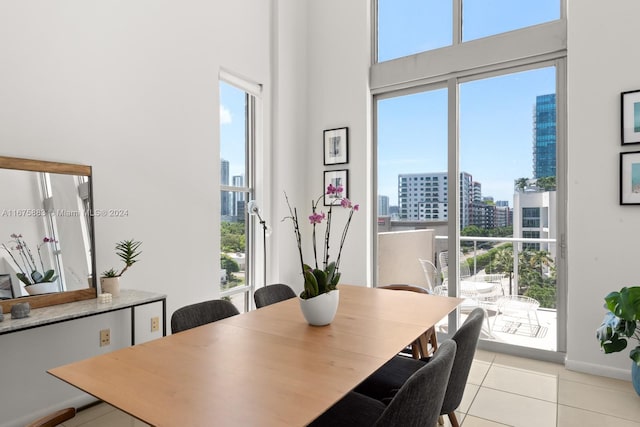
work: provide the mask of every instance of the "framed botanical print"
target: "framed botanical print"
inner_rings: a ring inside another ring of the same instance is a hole
[[[347,126],[342,128],[330,129],[324,131],[324,165],[344,164],[348,163],[348,130]]]
[[[324,189],[326,189],[329,185],[333,185],[335,187],[342,187],[343,191],[339,194],[325,194],[324,199],[324,205],[327,206],[340,204],[341,199],[348,198],[348,170],[337,170],[333,171],[324,171]]]

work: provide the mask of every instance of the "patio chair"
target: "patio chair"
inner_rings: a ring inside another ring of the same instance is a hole
[[[461,312],[469,312],[477,307],[483,308],[485,315],[488,335],[492,337],[492,326],[489,320],[488,310],[496,310],[496,302],[498,298],[504,295],[502,284],[503,274],[480,274],[472,275],[468,264],[463,258],[463,254],[459,253],[459,280],[460,286],[459,297],[466,299],[460,306]],[[438,258],[443,279],[443,290],[446,290],[448,286],[448,272],[449,266],[448,251],[443,251],[439,253]]]
[[[424,273],[428,286],[428,290],[433,291],[439,285],[437,268],[431,261],[419,258],[418,258]]]
[[[500,315],[519,319],[523,319],[526,317],[532,337],[538,332],[533,329],[532,317],[532,312],[536,320],[536,324],[540,329],[540,323],[537,313],[540,303],[533,298],[521,295],[507,295],[499,298],[496,304],[497,310],[493,323],[495,328],[496,320]]]
[[[472,275],[468,263],[464,260],[464,256],[461,252],[459,255],[459,281],[462,283],[468,282],[477,284],[474,286],[478,291],[484,294],[488,293],[492,293],[492,296],[503,295],[503,291],[501,285],[501,281],[504,276],[501,274],[493,274],[481,273]],[[443,279],[443,284],[448,281],[448,272],[449,268],[448,251],[441,251],[438,256],[438,260],[440,265],[440,269]],[[474,287],[470,285],[470,292],[472,292]],[[487,285],[479,285],[482,283]],[[495,284],[493,286],[488,284]]]

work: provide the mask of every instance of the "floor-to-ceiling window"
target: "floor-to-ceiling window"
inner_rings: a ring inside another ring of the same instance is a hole
[[[402,264],[403,281],[409,281],[419,258],[427,258],[428,264],[421,261],[425,278],[415,276],[415,282],[452,295],[464,296],[471,307],[465,307],[443,324],[443,331],[453,332],[464,319],[466,309],[483,306],[490,318],[482,337],[496,347],[512,345],[559,353],[564,350],[563,263],[559,242],[564,229],[562,157],[565,95],[564,68],[566,23],[561,0],[484,3],[468,0],[446,2],[377,0],[377,63],[372,66],[371,83],[375,101],[375,150],[378,209],[377,232],[377,281],[382,284],[393,279]],[[403,35],[405,26],[417,33],[410,43]],[[436,14],[451,25],[429,24]],[[421,234],[429,242],[408,242]],[[411,248],[411,255],[389,248]],[[513,310],[520,302],[528,302],[520,312]]]
[[[247,204],[253,197],[253,161],[255,141],[255,132],[256,96],[238,85],[238,80],[233,78],[230,84],[222,78],[219,85],[220,91],[220,262],[221,271],[219,279],[221,296],[233,302],[240,311],[249,311],[254,272],[252,236],[248,222],[254,217],[247,215]]]

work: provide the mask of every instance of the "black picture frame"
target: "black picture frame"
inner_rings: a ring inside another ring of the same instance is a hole
[[[323,137],[324,161],[325,166],[331,165],[344,164],[348,164],[348,127],[343,127],[339,128],[324,130]]]
[[[634,152],[624,152],[620,153],[620,205],[640,205],[640,151]]]
[[[324,206],[339,205],[342,198],[348,198],[348,170],[340,170],[324,171],[324,187],[323,191],[325,192],[324,201]],[[326,194],[326,189],[332,183],[335,187],[342,186],[343,190],[339,195],[330,195]]]
[[[621,92],[621,145],[640,144],[640,90]]]

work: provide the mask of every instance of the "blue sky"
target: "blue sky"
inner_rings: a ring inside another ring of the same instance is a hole
[[[473,175],[474,180],[482,184],[483,196],[492,196],[496,200],[508,200],[512,206],[514,180],[521,177],[532,177],[533,161],[533,114],[536,96],[555,92],[555,67],[541,69],[465,83],[459,86],[460,169]],[[378,194],[389,196],[391,206],[397,203],[397,174],[408,173],[447,172],[447,91],[443,89],[378,101]],[[451,5],[443,0],[380,0],[380,15],[387,18],[380,21],[380,60],[452,44]],[[559,18],[559,0],[518,1],[508,0],[465,0],[463,8],[463,39],[468,40]],[[435,19],[436,14],[447,19]]]
[[[221,158],[230,162],[229,184],[232,184],[232,177],[236,175],[244,175],[244,166],[245,160],[244,156],[245,148],[245,120],[244,116],[245,106],[245,92],[221,81],[220,86],[220,124]]]
[[[536,95],[555,93],[555,68],[548,68],[466,83],[460,86],[460,128],[461,170],[471,173],[476,181],[482,182],[483,196],[492,196],[497,200],[512,200],[514,179],[532,176],[533,109]],[[379,194],[390,196],[390,204],[397,203],[397,178],[400,173],[441,172],[447,171],[447,90],[434,91],[380,101],[378,105],[378,172]],[[379,0],[379,25],[380,61],[452,44],[452,2],[444,0]],[[463,13],[463,40],[469,40],[559,18],[559,0],[464,0]],[[230,177],[244,173],[244,92],[225,83],[220,83],[221,157],[230,161]]]

